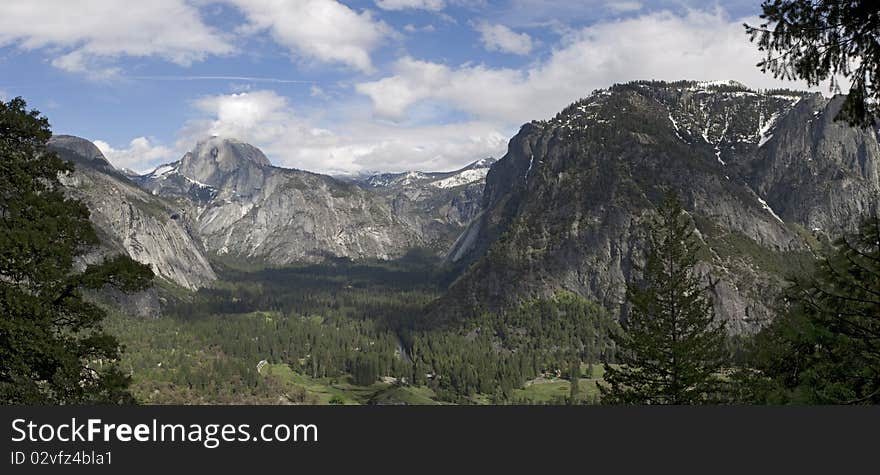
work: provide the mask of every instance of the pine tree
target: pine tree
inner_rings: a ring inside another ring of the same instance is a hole
[[[786,312],[758,335],[752,355],[752,365],[762,377],[749,379],[753,384],[750,402],[814,404],[880,404],[880,219],[875,215],[865,220],[855,235],[838,239],[830,256],[822,260],[813,276],[797,280],[787,293],[789,302]]]
[[[764,73],[769,71],[777,78],[806,80],[809,85],[816,86],[822,81],[830,79],[834,85],[835,75],[850,79],[851,87],[837,120],[847,120],[851,125],[872,126],[880,113],[880,11],[875,0],[767,0],[761,6],[763,23],[757,27],[744,25],[751,41],[757,41],[759,49],[767,55],[758,65]]]
[[[698,404],[714,402],[720,388],[719,373],[725,365],[725,326],[715,320],[711,299],[706,296],[706,288],[695,271],[697,246],[693,238],[693,229],[676,196],[670,194],[658,211],[658,218],[649,228],[649,239],[645,265],[641,269],[644,281],[627,283],[627,297],[631,307],[625,327],[625,334],[614,337],[619,349],[618,353],[619,367],[605,363],[605,384],[600,385],[603,404]]]
[[[570,391],[569,398],[569,402],[571,405],[575,405],[579,403],[579,390],[580,368],[580,361],[574,361],[571,365],[569,371]]]
[[[10,404],[132,403],[127,387],[130,381],[111,363],[119,357],[120,347],[115,338],[103,332],[100,324],[106,314],[100,307],[82,298],[84,289],[98,290],[110,284],[124,291],[140,290],[150,284],[153,274],[149,268],[126,257],[117,257],[89,266],[83,272],[74,272],[75,257],[99,242],[89,219],[89,211],[82,202],[65,197],[58,175],[73,171],[73,166],[45,149],[51,134],[48,121],[36,111],[27,111],[25,101],[16,97],[8,103],[0,102],[0,402]]]

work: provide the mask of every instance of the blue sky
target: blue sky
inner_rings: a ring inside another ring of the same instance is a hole
[[[753,67],[760,55],[743,34],[742,21],[756,21],[760,0],[738,0],[715,3],[685,0],[498,0],[153,0],[144,3],[115,0],[6,0],[0,4],[0,99],[21,96],[48,116],[55,132],[82,136],[95,141],[115,165],[142,171],[179,158],[201,137],[213,134],[233,136],[260,146],[276,165],[332,173],[342,172],[452,169],[488,155],[502,156],[508,140],[525,121],[550,117],[566,105],[612,83],[641,79],[736,79],[754,87],[805,85],[777,82]]]

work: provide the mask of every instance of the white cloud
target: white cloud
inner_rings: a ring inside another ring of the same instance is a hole
[[[286,47],[296,56],[332,63],[340,63],[368,73],[373,70],[370,53],[380,45],[385,38],[393,34],[393,30],[381,20],[375,19],[369,11],[357,12],[336,0],[299,0],[289,1],[265,0],[226,0],[238,7],[248,19],[249,25],[240,31],[249,32],[268,30],[276,42]]]
[[[288,103],[286,98],[268,90],[260,90],[226,95],[206,96],[196,101],[195,105],[198,110],[209,115],[212,119],[206,132],[212,135],[235,136],[246,135],[250,138],[260,138],[272,136],[277,132],[271,129],[281,123],[289,122],[294,117],[288,110]]]
[[[407,126],[379,123],[356,110],[348,110],[351,121],[333,125],[333,130],[315,125],[315,119],[298,115],[285,98],[270,90],[260,90],[247,93],[209,96],[197,100],[194,104],[203,117],[187,124],[183,131],[178,147],[182,149],[190,148],[198,139],[208,135],[235,137],[260,147],[276,165],[327,173],[354,172],[368,170],[444,170],[453,169],[489,154],[499,156],[504,152],[509,135],[487,122],[470,122],[447,125]]]
[[[468,64],[456,67],[405,57],[396,62],[393,74],[382,79],[358,84],[356,90],[372,99],[375,113],[381,117],[400,121],[416,104],[426,101],[440,102],[480,120],[488,120],[494,123],[512,125],[551,117],[567,105],[597,89],[616,83],[640,79],[697,80],[734,79],[754,87],[787,87],[806,88],[806,84],[775,80],[755,67],[761,53],[748,41],[741,25],[744,21],[755,22],[754,18],[730,20],[720,11],[708,12],[691,10],[684,16],[661,12],[624,20],[601,23],[585,28],[565,38],[547,60],[524,69],[500,68]]]
[[[209,134],[235,136],[263,148],[275,164],[326,172],[369,170],[448,170],[487,155],[499,156],[518,125],[533,119],[549,118],[574,100],[614,83],[640,79],[734,79],[756,87],[786,86],[803,88],[805,84],[776,81],[753,66],[761,59],[756,47],[747,40],[741,25],[745,19],[730,20],[722,11],[689,11],[684,15],[662,12],[600,23],[578,30],[568,30],[548,55],[517,69],[470,63],[455,65],[401,56],[381,79],[356,84],[354,97],[343,97],[348,78],[327,89],[312,84],[309,92],[326,112],[302,110],[271,90],[232,89],[241,93],[206,96],[192,103],[200,117],[187,123],[173,149],[140,137],[118,150],[101,141],[95,142],[116,166],[145,170],[158,162],[176,159],[198,139]],[[57,67],[102,78],[120,74],[114,60],[121,56],[156,57],[184,65],[211,55],[232,53],[232,38],[204,25],[195,6],[222,2],[239,8],[248,24],[235,31],[238,36],[265,32],[299,59],[341,64],[359,71],[373,71],[372,55],[395,31],[368,11],[355,10],[335,0],[156,0],[148,2],[34,0],[4,3],[0,17],[0,44],[28,50],[44,49]],[[532,38],[503,26],[484,23],[477,26],[487,47],[523,55],[534,49]],[[441,8],[452,1],[379,0],[380,8]],[[255,80],[259,78],[219,76],[146,77],[142,80]],[[547,0],[549,4],[572,10],[575,1]],[[639,2],[616,2],[617,8],[634,12]],[[614,9],[606,0],[589,0],[600,10]],[[539,4],[538,0],[513,0],[522,4]],[[261,82],[299,82],[294,80],[265,79]],[[437,124],[438,117],[458,122]],[[505,25],[517,25],[504,19],[494,19]],[[567,10],[554,13],[559,18],[571,12]]]
[[[404,30],[408,33],[415,33],[420,31],[425,32],[433,32],[437,29],[432,24],[428,24],[424,26],[420,27],[413,24],[408,24],[404,26]]]
[[[320,87],[316,85],[312,85],[310,89],[310,96],[316,98],[325,100],[329,99],[329,95]]]
[[[642,9],[643,5],[638,1],[611,1],[606,4],[607,8],[615,12],[621,13],[637,11]]]
[[[175,152],[169,148],[164,146],[152,144],[148,138],[144,137],[139,137],[130,141],[127,148],[121,149],[115,149],[107,142],[100,140],[95,140],[94,144],[115,167],[121,169],[129,169],[138,172],[146,172],[152,170],[156,165],[174,160],[176,156]]]
[[[497,51],[514,54],[523,55],[529,54],[533,48],[532,38],[527,33],[517,33],[502,24],[494,25],[484,22],[477,25],[476,29],[481,35],[481,40],[486,49],[490,51]]]
[[[378,7],[385,10],[393,10],[418,9],[432,11],[439,11],[445,8],[445,0],[376,0],[375,2]]]
[[[0,17],[0,46],[13,45],[25,50],[48,48],[55,56],[52,61],[53,66],[72,72],[85,73],[98,77],[106,77],[117,73],[116,69],[105,64],[120,56],[157,57],[182,65],[201,60],[207,56],[231,53],[234,49],[226,37],[203,23],[197,9],[184,0],[157,0],[133,2],[121,2],[117,0],[30,0],[4,3]]]
[[[98,80],[107,80],[117,78],[121,75],[121,69],[113,66],[107,66],[108,60],[105,58],[96,57],[87,53],[81,49],[77,49],[61,56],[56,57],[51,60],[51,64],[55,67],[70,73],[82,74],[91,79]]]

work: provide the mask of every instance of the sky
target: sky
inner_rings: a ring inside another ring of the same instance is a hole
[[[806,89],[806,84],[775,80],[755,67],[761,53],[747,39],[742,23],[757,24],[760,0],[701,1],[689,0],[159,0],[132,2],[119,0],[1,0],[0,5],[0,101],[19,96],[48,117],[55,133],[76,135],[94,141],[115,166],[141,172],[178,159],[200,139],[213,135],[234,137],[260,147],[275,165],[333,174],[412,170],[433,171],[452,170],[487,156],[502,157],[510,139],[524,122],[550,118],[574,101],[615,83],[646,79],[736,80],[754,88],[783,87]]]

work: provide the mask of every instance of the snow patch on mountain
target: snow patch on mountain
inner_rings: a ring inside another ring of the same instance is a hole
[[[172,172],[177,172],[177,167],[173,165],[168,164],[164,165],[161,165],[147,175],[150,177],[157,178],[168,174]]]
[[[438,188],[451,188],[484,181],[489,169],[497,160],[491,157],[478,160],[459,170],[448,172],[429,172],[413,171],[397,173],[377,173],[359,181],[371,188],[385,188],[397,186],[410,187],[418,185],[426,185]]]
[[[432,182],[431,185],[440,188],[451,188],[466,185],[484,180],[488,174],[489,168],[477,168],[467,170],[446,178]]]
[[[761,129],[758,132],[759,141],[757,146],[760,147],[767,143],[769,140],[773,138],[773,134],[771,131],[775,126],[780,116],[779,112],[772,115],[763,125]]]
[[[765,210],[769,212],[777,221],[784,224],[784,222],[775,212],[764,199],[756,195],[759,202]]]

